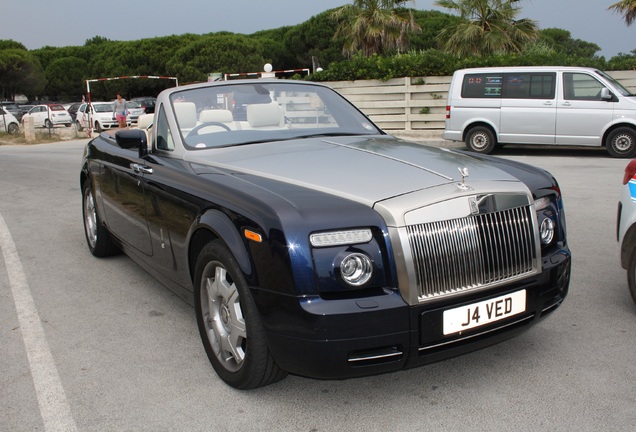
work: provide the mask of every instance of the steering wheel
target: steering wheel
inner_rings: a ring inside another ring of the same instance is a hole
[[[226,130],[227,131],[231,131],[231,130],[226,124],[219,122],[205,122],[199,125],[198,125],[189,132],[187,136],[188,137],[195,135],[198,135],[198,131],[206,127],[213,126],[217,126],[222,128]]]

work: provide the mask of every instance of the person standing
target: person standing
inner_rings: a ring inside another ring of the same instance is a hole
[[[127,116],[126,100],[122,98],[121,94],[118,91],[116,94],[116,99],[113,106],[113,116],[118,124],[119,128],[126,128],[127,124],[126,118]]]

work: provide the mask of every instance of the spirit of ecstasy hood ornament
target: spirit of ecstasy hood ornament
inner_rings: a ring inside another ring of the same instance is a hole
[[[465,183],[465,179],[469,176],[468,169],[467,167],[458,167],[459,172],[462,178],[461,179],[461,183],[458,183],[457,186],[460,190],[466,191],[471,189],[472,188]]]

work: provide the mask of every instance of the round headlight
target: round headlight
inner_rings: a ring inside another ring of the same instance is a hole
[[[359,253],[354,253],[345,257],[342,261],[340,267],[341,278],[348,284],[354,286],[360,286],[369,281],[373,273],[373,266],[370,258],[366,255]]]
[[[551,243],[554,237],[554,223],[551,218],[547,217],[541,222],[540,229],[540,234],[541,242],[546,245]]]

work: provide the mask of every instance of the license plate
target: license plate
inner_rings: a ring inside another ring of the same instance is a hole
[[[444,311],[443,316],[443,329],[444,335],[448,335],[461,332],[507,318],[524,312],[526,308],[526,291],[522,290],[510,294],[464,306]]]

